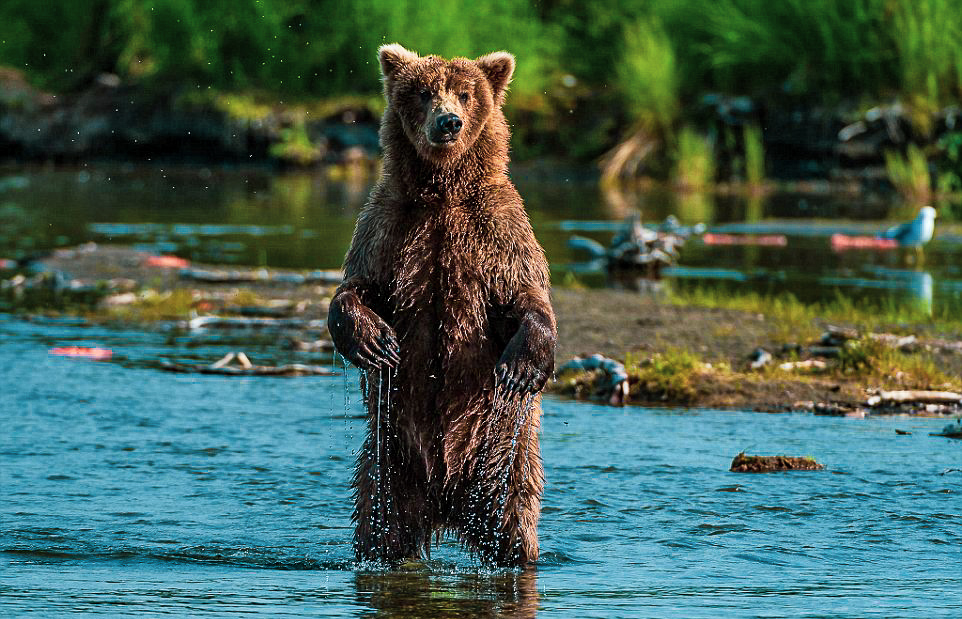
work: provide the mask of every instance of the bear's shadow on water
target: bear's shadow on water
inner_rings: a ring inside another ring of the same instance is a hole
[[[539,601],[536,570],[532,568],[491,572],[462,572],[442,573],[424,567],[410,570],[375,572],[356,572],[355,577],[355,589],[359,605],[374,610],[377,617],[396,618],[416,617],[423,619],[458,617],[505,617],[513,619],[532,619],[537,616]]]

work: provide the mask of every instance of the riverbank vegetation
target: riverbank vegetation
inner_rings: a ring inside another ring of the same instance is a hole
[[[405,1],[370,0],[321,2],[158,0],[97,0],[91,3],[10,1],[0,6],[0,64],[25,72],[35,85],[56,92],[79,91],[105,73],[157,93],[208,93],[247,97],[261,105],[313,101],[348,101],[376,107],[380,87],[374,52],[381,43],[397,41],[424,53],[473,56],[507,47],[519,58],[507,111],[515,130],[515,158],[554,157],[603,162],[606,180],[651,176],[687,183],[736,178],[758,186],[766,170],[759,145],[776,147],[795,136],[833,137],[843,123],[865,122],[866,112],[883,104],[894,110],[898,140],[887,149],[902,153],[914,142],[938,169],[931,186],[949,188],[961,171],[951,155],[962,134],[945,116],[962,94],[962,14],[953,0],[787,0],[773,4],[759,0],[708,0],[588,3],[505,0],[483,3],[453,0],[441,6]],[[273,154],[299,162],[313,162],[318,154],[301,123],[295,122]],[[884,165],[882,149],[872,154],[879,166]],[[787,126],[799,114],[805,127]],[[800,174],[799,170],[773,170],[778,175]],[[705,151],[720,161],[705,163]]]

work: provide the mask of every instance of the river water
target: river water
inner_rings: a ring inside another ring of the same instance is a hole
[[[756,197],[677,193],[656,189],[624,192],[600,190],[597,181],[577,174],[553,173],[549,179],[523,169],[514,174],[537,236],[546,249],[555,283],[565,284],[574,276],[582,285],[603,286],[609,283],[601,272],[585,272],[582,262],[586,257],[568,248],[569,237],[578,233],[608,245],[615,229],[626,216],[639,212],[646,224],[656,225],[671,214],[687,225],[706,223],[711,230],[743,237],[752,232],[786,236],[784,245],[710,245],[696,239],[684,245],[677,267],[665,271],[665,284],[682,288],[698,287],[772,294],[789,292],[806,301],[833,300],[840,296],[881,304],[908,305],[940,316],[962,311],[962,227],[952,219],[962,215],[962,206],[942,205],[934,238],[921,257],[905,250],[834,250],[830,240],[832,233],[873,236],[894,223],[915,217],[919,206],[903,204],[892,196],[851,197],[819,193],[782,192]],[[194,261],[311,269],[339,268],[371,179],[304,174],[276,175],[265,169],[104,165],[69,168],[0,168],[0,258],[23,258],[51,248],[90,241],[133,245],[149,251],[176,254]]]
[[[946,421],[915,418],[858,419],[699,410],[618,409],[551,398],[545,399],[542,443],[547,479],[540,533],[543,557],[527,571],[485,570],[448,540],[428,563],[391,573],[352,563],[349,482],[363,424],[356,375],[306,378],[230,377],[169,374],[155,368],[156,360],[220,354],[225,343],[188,338],[176,332],[114,330],[61,320],[26,320],[0,315],[0,616],[131,615],[141,616],[506,617],[959,617],[962,613],[962,442],[932,436]],[[728,473],[731,458],[743,449],[746,453],[809,455],[826,464],[826,471],[756,475]],[[51,346],[98,345],[115,351],[110,363],[51,356]]]

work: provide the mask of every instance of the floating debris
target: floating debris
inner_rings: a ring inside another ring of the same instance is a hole
[[[760,473],[790,471],[814,471],[821,470],[825,467],[810,457],[766,456],[748,456],[742,451],[733,459],[730,470],[731,472],[748,473]]]
[[[708,245],[737,246],[735,245],[751,246],[783,247],[787,246],[788,242],[787,236],[779,234],[771,235],[743,235],[712,233],[705,233],[702,238],[703,242]]]
[[[299,364],[287,364],[279,366],[261,366],[253,364],[244,352],[231,352],[212,364],[204,365],[196,365],[168,362],[162,362],[160,366],[162,370],[178,373],[191,373],[236,376],[333,376],[338,373],[320,366]]]
[[[180,257],[172,255],[149,255],[146,260],[145,265],[150,267],[169,268],[184,268],[189,267],[189,261]]]
[[[113,354],[111,349],[95,347],[89,347],[69,346],[67,347],[56,347],[49,350],[49,354],[76,358],[82,358],[99,361],[105,361],[112,358]]]
[[[835,251],[870,249],[888,250],[897,248],[899,245],[898,241],[894,239],[881,238],[873,236],[852,236],[841,234],[834,234],[830,236],[831,247]]]

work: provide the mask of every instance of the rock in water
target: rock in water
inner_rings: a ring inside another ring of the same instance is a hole
[[[733,459],[730,470],[731,472],[752,473],[761,473],[800,470],[810,471],[824,469],[823,465],[816,462],[812,457],[765,456],[749,456],[741,452]]]

